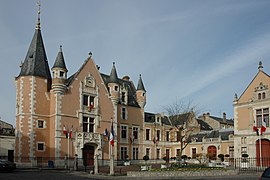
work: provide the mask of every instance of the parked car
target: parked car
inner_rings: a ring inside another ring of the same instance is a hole
[[[262,175],[259,179],[260,180],[270,180],[270,167],[269,167],[265,169]]]
[[[0,159],[0,172],[11,172],[16,169],[16,164],[7,160],[3,159]]]

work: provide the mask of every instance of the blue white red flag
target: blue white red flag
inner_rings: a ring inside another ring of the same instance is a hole
[[[111,126],[110,139],[110,143],[113,147],[114,145],[114,135],[113,122],[112,122]]]

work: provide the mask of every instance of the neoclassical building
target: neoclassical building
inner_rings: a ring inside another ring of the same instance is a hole
[[[247,154],[251,157],[258,158],[257,165],[260,164],[260,157],[265,158],[270,158],[270,139],[269,118],[270,96],[270,77],[265,71],[264,73],[262,62],[260,62],[258,68],[258,72],[250,83],[243,92],[239,98],[236,93],[234,100],[234,126],[235,136],[234,140],[235,150],[235,157],[241,157],[242,154]],[[261,133],[260,131],[263,124],[266,128],[266,131]],[[269,164],[262,164],[264,165],[269,166]],[[254,131],[254,130],[258,129],[258,132]]]
[[[68,67],[65,62],[63,50],[61,46],[51,69],[47,58],[40,27],[40,10],[38,13],[38,19],[34,34],[24,61],[21,66],[19,74],[15,79],[16,87],[16,134],[15,157],[18,164],[34,163],[35,159],[39,157],[48,157],[57,163],[61,163],[64,157],[72,158],[77,154],[79,158],[89,159],[87,165],[96,165],[98,159],[110,159],[110,154],[114,154],[114,159],[125,159],[127,155],[138,159],[142,157],[140,148],[143,141],[143,131],[144,108],[146,101],[146,92],[141,75],[136,88],[128,76],[122,78],[118,78],[116,67],[114,62],[112,68],[111,73],[107,75],[100,72],[92,57],[91,52],[84,63],[77,72],[68,77]],[[112,126],[114,130],[114,145],[111,149],[108,139],[104,132],[110,133]],[[133,143],[129,142],[131,136]]]

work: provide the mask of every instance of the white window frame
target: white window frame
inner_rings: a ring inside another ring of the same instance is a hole
[[[41,152],[45,152],[46,146],[45,147],[45,142],[38,141],[36,144],[36,147],[37,151]],[[38,147],[39,144],[43,144],[43,150],[39,150]]]

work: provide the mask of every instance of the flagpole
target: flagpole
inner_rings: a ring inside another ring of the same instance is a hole
[[[68,158],[67,156],[68,160],[68,170],[69,168],[69,142],[70,136],[69,138],[70,133],[69,135],[70,131],[68,134]]]
[[[261,137],[262,135],[260,131],[260,134],[259,139],[260,137],[259,141],[260,155],[260,166],[262,169],[262,150]],[[260,130],[261,132],[261,129]]]
[[[111,117],[111,127],[112,125],[110,135],[109,145],[109,149],[110,153],[109,151],[110,155],[110,175],[114,175],[114,158],[113,151],[113,147],[111,143],[111,135],[113,132],[112,131],[114,130],[113,125],[113,121]]]

